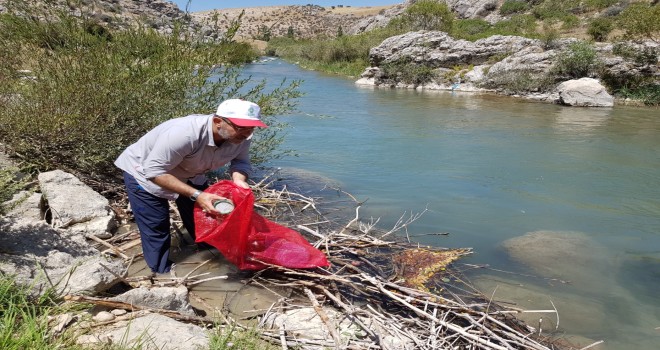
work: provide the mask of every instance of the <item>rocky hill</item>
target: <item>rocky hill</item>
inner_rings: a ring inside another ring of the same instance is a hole
[[[47,1],[29,0],[0,0],[0,13],[26,6],[31,7],[45,14],[53,14],[57,11],[65,11],[77,15],[87,16],[110,27],[121,27],[131,23],[141,22],[151,26],[156,29],[164,31],[171,29],[174,21],[184,19],[185,15],[175,4],[169,1],[155,0],[81,0],[77,3],[67,0],[51,0]]]

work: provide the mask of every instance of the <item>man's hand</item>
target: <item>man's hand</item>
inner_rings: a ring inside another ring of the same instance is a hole
[[[247,178],[243,173],[237,172],[233,172],[232,175],[232,179],[235,184],[240,187],[246,189],[250,189],[250,187],[248,183],[247,182]]]

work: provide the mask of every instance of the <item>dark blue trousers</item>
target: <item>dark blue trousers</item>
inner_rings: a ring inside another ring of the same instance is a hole
[[[161,273],[169,272],[172,262],[169,258],[171,241],[170,230],[169,200],[152,195],[142,188],[132,175],[124,172],[124,181],[127,191],[128,197],[141,238],[144,259],[152,272]],[[194,240],[195,236],[193,212],[194,202],[185,196],[180,196],[175,200],[184,226]],[[188,184],[203,191],[209,185],[198,186],[188,183]]]

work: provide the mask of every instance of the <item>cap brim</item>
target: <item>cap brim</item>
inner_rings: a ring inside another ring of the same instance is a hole
[[[228,119],[234,124],[241,127],[261,127],[265,128],[269,127],[266,124],[259,120],[250,119],[234,118],[226,118]]]

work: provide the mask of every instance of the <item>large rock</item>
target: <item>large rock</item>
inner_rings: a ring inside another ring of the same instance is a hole
[[[580,79],[566,81],[560,84],[557,88],[559,95],[560,103],[571,106],[600,107],[612,107],[614,104],[614,98],[609,94],[604,86],[600,84],[598,80],[591,78],[582,78]]]
[[[0,272],[7,275],[14,276],[17,282],[30,287],[35,294],[40,294],[52,286],[59,294],[93,294],[107,290],[119,280],[115,275],[121,275],[123,268],[122,262],[104,258],[80,236],[66,236],[60,231],[51,227],[42,221],[38,221],[28,218],[18,218],[14,216],[9,216],[0,220]]]
[[[471,42],[466,40],[458,40],[454,39],[446,33],[437,31],[417,31],[396,36],[385,39],[380,45],[371,49],[369,55],[372,66],[379,66],[384,63],[399,62],[405,62],[422,63],[429,67],[435,68],[439,67],[450,68],[460,64],[469,65],[479,65],[485,63],[494,56],[517,52],[528,46],[541,46],[541,41],[515,36],[507,36],[497,35]]]
[[[101,339],[106,339],[114,345],[127,348],[139,348],[143,350],[196,350],[209,348],[209,338],[206,330],[196,325],[181,323],[162,315],[156,314],[150,314],[121,324],[118,328],[111,330],[103,330],[95,336]]]
[[[56,227],[69,228],[73,231],[93,234],[101,238],[107,238],[111,235],[111,231],[116,228],[115,214],[110,208],[108,200],[87,186],[73,175],[60,170],[56,170],[39,174],[38,177],[41,190],[49,208],[52,219],[52,224]]]
[[[593,288],[605,288],[602,277],[595,278],[593,275],[606,274],[614,268],[611,262],[604,257],[609,256],[604,247],[598,244],[584,233],[573,231],[534,231],[521,236],[512,238],[503,242],[502,246],[512,259],[530,268],[535,273],[542,277],[563,280],[581,286],[589,286]]]

